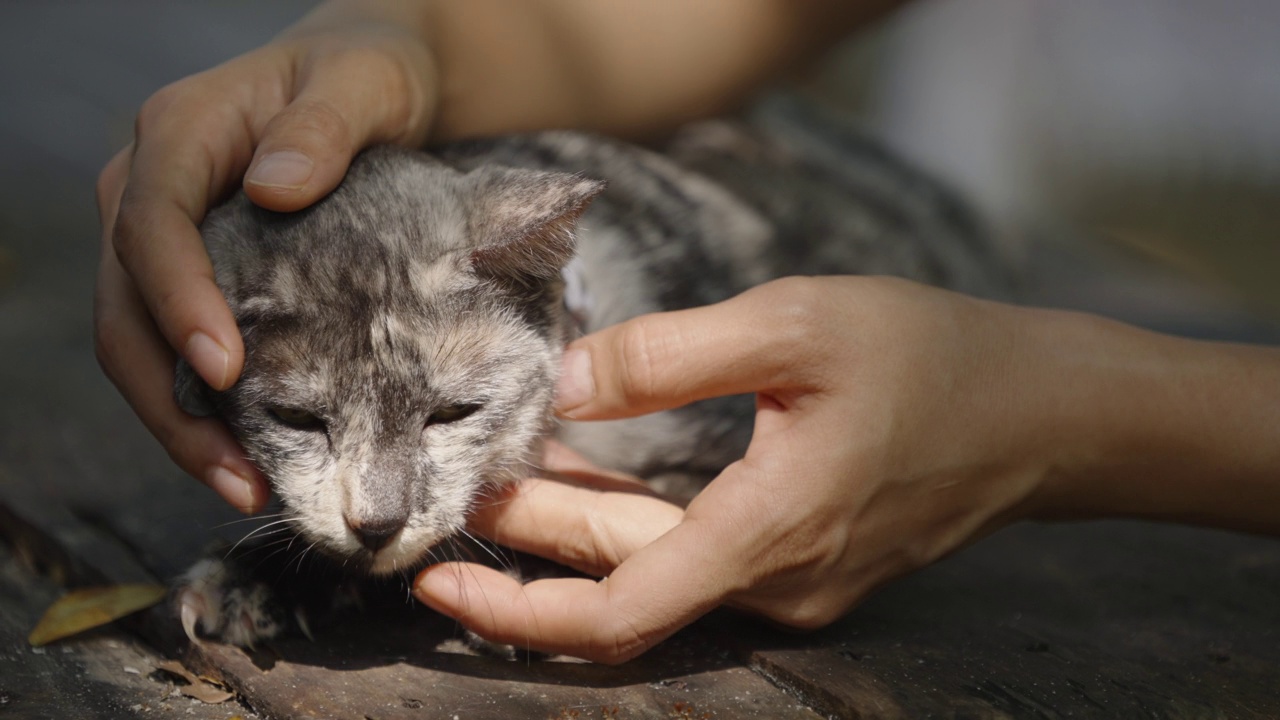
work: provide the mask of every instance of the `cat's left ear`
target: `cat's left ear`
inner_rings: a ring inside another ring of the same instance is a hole
[[[473,246],[471,257],[472,268],[479,274],[507,278],[530,278],[544,280],[556,278],[575,252],[574,226],[592,199],[605,189],[604,182],[570,174],[499,167],[482,167],[468,174],[468,180],[474,184],[468,219],[468,228]]]

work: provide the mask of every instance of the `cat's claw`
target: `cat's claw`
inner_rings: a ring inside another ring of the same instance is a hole
[[[196,631],[196,625],[204,611],[204,600],[199,594],[185,588],[179,595],[178,602],[180,609],[180,618],[183,629],[190,642],[194,644],[202,643]]]
[[[196,563],[183,577],[177,596],[178,614],[187,637],[194,643],[200,642],[200,636],[216,638],[228,643],[252,649],[258,641],[272,639],[285,629],[274,597],[268,587],[247,577],[225,561],[207,558]]]
[[[305,611],[302,607],[298,607],[294,613],[294,618],[299,629],[308,640],[314,642],[315,638],[310,627],[310,623],[307,615]]]

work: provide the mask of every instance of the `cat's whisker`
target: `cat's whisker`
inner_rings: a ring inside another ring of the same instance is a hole
[[[270,532],[257,536],[256,541],[243,549],[238,548],[239,543],[226,551],[222,556],[222,561],[227,561],[234,557],[243,557],[258,551],[263,547],[267,547],[281,542],[285,542],[288,538],[284,537],[273,538],[272,536],[281,534],[287,531],[282,529]]]
[[[490,617],[490,626],[496,626],[496,616],[493,610],[493,606],[479,581],[474,569],[470,563],[460,563],[454,567],[464,568],[471,578],[480,589],[485,606],[488,610]],[[463,590],[465,606],[471,608],[476,606],[466,598],[467,589],[467,585],[461,581],[461,575],[458,575],[458,584]],[[537,623],[536,614],[532,614],[535,624]]]
[[[315,548],[319,541],[313,541],[299,556],[297,562],[295,573],[301,573],[303,559],[307,556],[310,551]]]
[[[280,545],[285,544],[291,539],[287,537],[278,537],[265,542],[255,544],[237,553],[236,557],[244,557],[268,548],[278,547]]]
[[[264,532],[270,527],[289,522],[289,520],[279,520],[262,526],[253,530],[245,535],[227,550],[222,559],[225,560],[232,556],[243,543],[251,538],[256,537],[260,539],[266,538],[279,533],[288,532],[289,528],[285,527],[272,530],[268,532]]]
[[[489,543],[483,541],[475,536],[464,528],[460,531],[466,537],[471,540],[473,544],[479,547],[487,553],[497,564],[505,569],[509,569],[511,564],[508,559],[498,554],[495,550],[491,548]]]
[[[287,546],[282,548],[278,548],[266,556],[260,559],[254,566],[252,570],[254,572],[258,571],[261,567],[273,558],[282,553],[286,553],[290,550]],[[282,539],[279,543],[283,543]]]
[[[280,513],[262,514],[232,520],[212,526],[213,530],[222,529],[234,525],[251,522],[273,519],[285,516],[285,512],[278,512]]]

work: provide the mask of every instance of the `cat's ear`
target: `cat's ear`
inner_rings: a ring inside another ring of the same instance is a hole
[[[468,218],[468,228],[473,246],[470,258],[472,268],[479,274],[508,278],[530,278],[543,280],[556,278],[575,252],[574,226],[592,199],[604,189],[604,182],[570,174],[498,167],[482,167],[468,174],[468,181],[473,183]]]
[[[215,414],[216,410],[212,402],[212,390],[185,360],[180,359],[177,363],[175,370],[174,385],[174,398],[181,409],[188,414],[197,417],[207,417]]]

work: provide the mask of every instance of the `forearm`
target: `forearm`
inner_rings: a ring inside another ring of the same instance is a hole
[[[1280,351],[1268,348],[1195,341],[1166,336],[1083,315],[1032,310],[1028,314],[1033,360],[1040,367],[1023,371],[1037,374],[1044,392],[1032,410],[1045,420],[1035,426],[1036,444],[1049,450],[1049,472],[1034,501],[1041,517],[1126,516],[1280,533]]]
[[[319,8],[299,24],[299,28],[331,27],[378,17],[424,36],[435,57],[439,100],[432,137],[439,140],[519,130],[570,127],[634,136],[660,132],[683,121],[725,110],[765,81],[818,54],[851,29],[893,4],[882,0],[793,3],[788,0],[648,0],[641,2],[582,0],[385,0],[376,3],[336,0]]]

